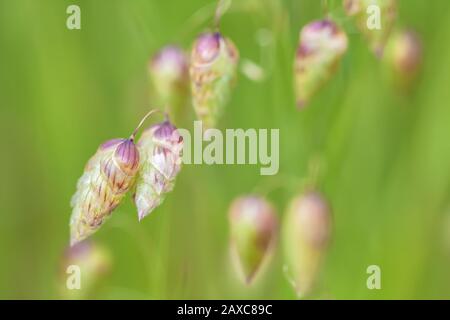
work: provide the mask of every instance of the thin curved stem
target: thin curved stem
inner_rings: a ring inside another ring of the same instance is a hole
[[[134,130],[129,139],[133,141],[134,140],[137,133],[147,119],[149,117],[155,113],[162,113],[165,117],[166,121],[168,118],[168,114],[158,109],[152,109],[143,117],[137,126]]]

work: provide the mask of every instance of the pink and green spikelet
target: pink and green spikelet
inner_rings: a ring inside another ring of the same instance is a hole
[[[332,76],[335,72],[340,61],[347,48],[348,43],[347,36],[339,26],[329,19],[315,21],[304,26],[300,33],[299,45],[297,51],[294,64],[294,84],[297,106],[301,108],[305,107],[316,93]]]
[[[74,245],[90,236],[99,229],[101,225],[105,222],[112,212],[120,203],[123,197],[132,186],[139,167],[139,152],[132,140],[128,139],[114,139],[104,143],[100,146],[95,154],[88,162],[82,175],[77,184],[77,190],[71,201],[71,205],[73,209],[70,221],[71,237],[71,245]]]
[[[409,93],[413,91],[423,63],[423,48],[421,40],[418,34],[412,30],[398,30],[393,33],[388,42],[385,49],[385,53],[383,59],[386,63],[388,74],[392,82],[397,89],[404,93]]]
[[[195,42],[192,49],[191,58],[190,74],[191,78],[191,89],[194,109],[197,115],[198,119],[203,121],[203,127],[208,128],[215,127],[218,119],[222,114],[224,108],[230,97],[232,88],[236,78],[236,72],[239,55],[237,48],[230,39],[224,37],[219,33],[207,33],[199,36]]]
[[[153,105],[161,106],[169,115],[172,120],[176,125],[180,125],[187,116],[187,110],[189,94],[189,83],[188,58],[183,50],[174,45],[164,47],[153,56],[149,64],[148,71],[150,83],[151,103]]]
[[[308,192],[294,198],[291,202],[286,213],[283,228],[283,238],[285,253],[289,270],[293,277],[297,293],[301,298],[310,295],[313,291],[316,285],[321,266],[327,251],[331,236],[332,226],[330,207],[321,195],[315,192]]]
[[[231,236],[231,244],[234,256],[247,284],[251,283],[262,264],[266,256],[268,256],[270,249],[275,239],[276,229],[278,224],[275,211],[271,204],[259,196],[246,196],[235,199],[230,207],[229,213],[229,217]]]
[[[169,121],[165,121],[150,128],[144,131],[138,142],[138,146],[142,159],[142,163],[136,183],[136,188],[134,196],[134,201],[137,207],[139,220],[141,220],[150,213],[163,202],[165,195],[173,189],[175,183],[175,179],[181,168],[183,142],[182,137],[174,126]]]

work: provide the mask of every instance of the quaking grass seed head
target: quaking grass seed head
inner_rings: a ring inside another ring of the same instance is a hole
[[[187,108],[189,93],[189,66],[188,59],[184,51],[177,46],[171,45],[163,48],[154,55],[151,60],[148,67],[151,89],[151,96],[153,103],[164,107],[171,118],[176,123],[182,122],[187,114]]]
[[[230,235],[231,247],[237,265],[247,284],[251,283],[266,258],[269,254],[275,240],[277,227],[278,225],[275,210],[272,205],[263,198],[258,196],[251,195],[237,198],[232,203],[229,210]]]
[[[332,230],[332,220],[330,206],[320,193],[310,191],[296,197],[291,201],[286,214],[283,229],[283,236],[285,252],[289,268],[293,276],[297,293],[301,297],[307,296],[313,292],[319,275],[320,270],[330,242]]]
[[[232,87],[235,81],[236,76],[236,72],[239,55],[237,48],[231,40],[222,36],[219,32],[202,33],[195,41],[192,48],[190,64],[191,88],[194,109],[199,119],[203,121],[204,127],[209,128],[214,127],[230,97]]]
[[[414,30],[400,30],[393,33],[388,42],[385,51],[384,59],[387,65],[390,70],[390,74],[393,80],[394,85],[402,91],[405,92],[411,91],[419,75],[423,60],[423,47],[419,36]]]
[[[91,158],[86,165],[83,174],[77,184],[77,189],[71,201],[72,213],[70,220],[70,243],[73,246],[87,238],[98,230],[120,203],[125,195],[133,186],[140,166],[141,160],[140,153],[134,142],[136,134],[145,120],[157,110],[153,110],[146,114],[139,124],[128,139],[113,139],[101,144],[97,151]]]
[[[143,159],[136,185],[136,190],[134,196],[134,201],[137,207],[139,220],[141,220],[162,203],[167,193],[173,190],[176,177],[181,169],[182,159],[183,139],[175,126],[168,120],[155,125],[144,131],[138,143]]]
[[[335,72],[343,55],[347,51],[348,42],[346,34],[336,23],[329,19],[325,19],[312,22],[303,27],[300,33],[299,44],[295,58],[294,67],[294,83],[297,106],[301,108],[305,107],[318,90],[330,79]]]
[[[71,204],[73,209],[70,222],[71,234],[71,244],[73,245],[85,239],[97,231],[119,204],[126,193],[132,185],[139,166],[139,152],[132,139],[113,139],[102,144],[92,158],[88,161],[83,174],[77,184],[77,190],[72,199]]]

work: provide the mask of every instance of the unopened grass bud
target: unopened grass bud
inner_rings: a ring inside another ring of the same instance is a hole
[[[299,46],[295,57],[294,68],[294,74],[296,101],[299,108],[306,106],[315,93],[328,81],[335,72],[343,55],[346,51],[348,42],[347,37],[343,30],[331,20],[326,19],[312,22],[302,28],[300,33]]]
[[[181,168],[183,142],[182,137],[174,126],[167,120],[144,131],[138,142],[138,146],[142,159],[141,166],[136,184],[136,188],[134,200],[138,210],[138,217],[140,221],[164,201],[165,195],[173,189],[175,183],[175,179]]]
[[[90,159],[85,167],[83,175],[78,181],[77,186],[77,190],[71,201],[71,205],[73,209],[70,221],[71,235],[71,245],[78,243],[97,231],[119,204],[126,193],[131,187],[139,167],[139,153],[132,139],[113,139],[102,144],[98,149],[94,156]]]
[[[272,205],[262,198],[257,196],[247,196],[238,198],[231,204],[229,211],[229,217],[231,236],[231,244],[234,256],[247,284],[251,283],[255,275],[260,268],[264,259],[268,254],[274,242],[278,223],[275,210]]]
[[[183,50],[176,46],[166,46],[154,55],[149,64],[149,74],[153,104],[163,106],[171,118],[178,125],[186,115],[189,93],[189,83],[188,60],[186,55]]]
[[[297,294],[302,297],[306,296],[312,293],[317,280],[320,269],[330,241],[332,228],[332,221],[330,209],[327,203],[320,194],[313,192],[308,192],[293,199],[290,204],[284,220],[283,233],[284,247],[289,269],[293,277]]]
[[[222,36],[219,32],[202,34],[196,40],[192,49],[190,65],[191,89],[194,108],[198,118],[203,121],[203,125],[207,128],[214,127],[224,108],[230,97],[231,92],[236,76],[236,72],[239,55],[237,49],[231,40]]]
[[[397,5],[396,0],[344,0],[343,3],[344,10],[348,16],[352,17],[358,29],[364,36],[368,42],[370,49],[377,57],[381,57],[386,43],[394,25],[397,15]]]

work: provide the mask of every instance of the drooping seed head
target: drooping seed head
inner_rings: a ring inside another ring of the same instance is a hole
[[[384,58],[391,70],[395,85],[405,91],[410,90],[415,82],[421,68],[423,60],[423,49],[421,41],[417,33],[411,30],[401,30],[394,33],[391,37],[386,47],[386,50]]]
[[[275,238],[277,226],[278,225],[275,210],[266,200],[258,196],[246,196],[235,199],[229,208],[229,217],[231,236],[231,243],[232,249],[241,271],[245,277],[246,283],[250,283],[261,266],[265,257],[268,255]]]
[[[237,49],[231,40],[222,36],[219,32],[202,34],[196,40],[193,46],[191,56],[190,74],[191,78],[191,88],[194,108],[199,119],[203,121],[203,125],[207,128],[214,127],[218,118],[221,114],[225,105],[228,101],[230,96],[232,87],[235,81],[237,65],[239,56]]]
[[[329,206],[322,196],[318,193],[314,192],[308,192],[293,199],[290,204],[284,222],[283,237],[286,256],[288,264],[293,274],[297,292],[301,297],[309,294],[313,291],[321,267],[322,261],[325,255],[330,241],[332,229],[332,220]]]
[[[358,29],[364,36],[368,42],[370,48],[375,55],[380,58],[383,54],[384,48],[392,30],[397,16],[397,0],[344,0],[343,3],[344,10],[348,16],[352,17]]]
[[[186,115],[189,92],[188,60],[183,50],[176,46],[168,46],[163,48],[153,56],[149,65],[149,72],[153,104],[163,106],[176,123],[183,120]]]
[[[341,58],[347,49],[348,42],[346,34],[337,26],[339,25],[328,19],[311,22],[303,28],[300,33],[299,44],[294,64],[294,70],[295,90],[298,108],[304,107],[318,90],[328,81],[335,72]]]
[[[138,143],[138,147],[142,156],[141,166],[136,184],[136,191],[134,196],[134,200],[137,207],[139,220],[141,220],[164,201],[165,195],[173,189],[175,183],[175,179],[181,168],[183,140],[177,129],[167,120],[144,131]]]
[[[89,297],[99,282],[105,278],[111,269],[112,265],[112,260],[109,252],[103,247],[90,241],[84,241],[66,249],[63,255],[60,263],[59,282],[60,294],[63,299],[85,299]]]
[[[85,239],[98,230],[110,215],[114,209],[118,206],[126,193],[131,187],[139,167],[139,152],[132,140],[128,139],[113,139],[102,144],[94,155],[88,162],[82,176],[78,181],[77,186],[77,190],[72,198],[71,203],[73,209],[70,222],[71,232],[71,246]]]

